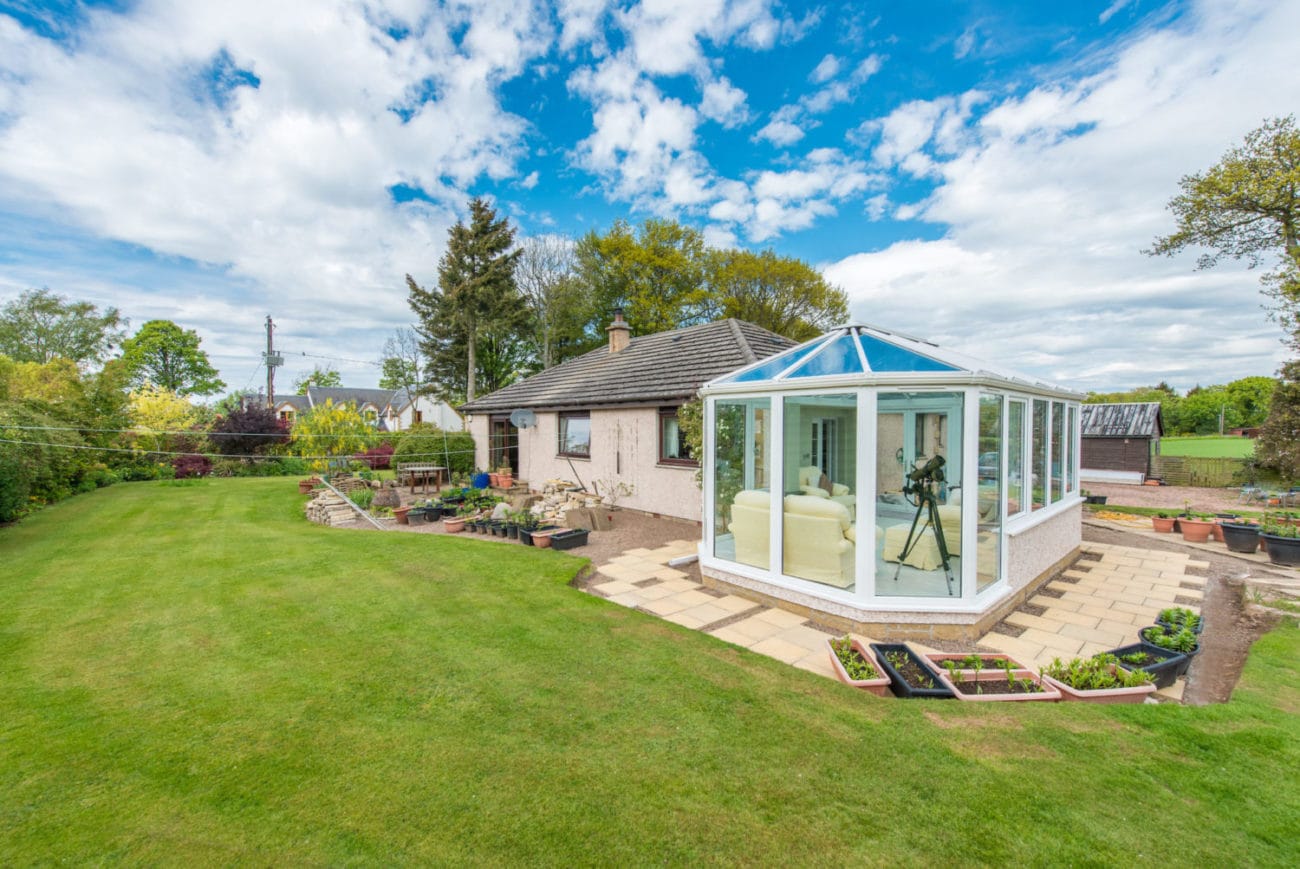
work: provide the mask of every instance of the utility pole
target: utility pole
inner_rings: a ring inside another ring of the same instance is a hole
[[[274,327],[272,319],[268,314],[266,321],[266,330],[267,348],[264,354],[265,363],[267,368],[267,393],[266,400],[268,409],[274,409],[274,384],[275,368],[284,365],[283,356],[275,355],[273,347],[273,333]]]

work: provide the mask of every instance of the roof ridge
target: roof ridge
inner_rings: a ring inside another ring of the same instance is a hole
[[[757,360],[753,351],[749,344],[748,340],[740,326],[738,319],[730,316],[727,320],[730,330],[737,341],[746,364],[752,364]]]

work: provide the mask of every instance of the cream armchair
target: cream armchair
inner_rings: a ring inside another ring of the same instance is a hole
[[[841,504],[848,508],[851,522],[856,519],[856,497],[850,494],[850,486],[837,483],[831,483],[832,489],[829,494],[819,484],[823,472],[817,466],[803,466],[799,468],[798,479],[798,485],[803,494],[810,497],[825,498]]]
[[[854,583],[854,548],[856,536],[847,507],[825,497],[790,495],[785,498],[783,519],[784,553],[782,569],[786,574],[844,588]],[[733,503],[731,525],[737,562],[765,569],[769,569],[770,559],[769,491],[746,490],[737,494]]]

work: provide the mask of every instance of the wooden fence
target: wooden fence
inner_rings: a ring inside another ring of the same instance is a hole
[[[1225,487],[1251,482],[1247,479],[1250,472],[1247,466],[1249,460],[1241,458],[1165,456],[1152,456],[1152,475],[1161,479],[1168,485],[1211,487]]]

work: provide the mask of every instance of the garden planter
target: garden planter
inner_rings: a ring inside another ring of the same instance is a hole
[[[448,517],[443,520],[444,530],[448,533],[460,533],[465,530],[466,522],[465,517]]]
[[[1161,533],[1173,533],[1176,519],[1154,516],[1151,517],[1154,530]]]
[[[488,488],[490,481],[490,475],[486,473],[479,473],[471,476],[471,483],[472,487],[480,490]]]
[[[1260,526],[1252,526],[1231,522],[1225,522],[1220,526],[1223,530],[1223,540],[1230,552],[1252,553],[1260,551]]]
[[[1152,637],[1167,635],[1168,633],[1162,625],[1153,625],[1140,629],[1139,634],[1140,641],[1165,649],[1165,647],[1153,642]],[[1166,651],[1174,651],[1185,655],[1190,659],[1199,653],[1199,640],[1188,649],[1180,650],[1170,650],[1166,649]]]
[[[428,520],[428,515],[427,508],[414,507],[409,510],[407,515],[408,519],[408,524],[413,525],[424,525]]]
[[[552,548],[560,550],[572,549],[587,544],[589,531],[585,529],[572,529],[553,532],[550,537]]]
[[[514,523],[509,523],[504,526],[505,536],[509,539],[518,539],[519,533],[519,526]]]
[[[1044,681],[1059,690],[1064,701],[1079,701],[1103,704],[1141,703],[1156,690],[1156,685],[1152,683],[1140,686],[1085,690],[1076,689],[1045,674]]]
[[[532,533],[532,542],[535,547],[540,548],[550,548],[552,543],[551,536],[555,531],[548,530],[546,531],[536,531]]]
[[[827,639],[827,646],[833,668],[837,676],[843,683],[882,697],[889,693],[891,679],[869,649],[865,647],[856,639],[850,639],[849,644],[850,650],[858,655],[877,672],[877,677],[866,679],[852,679],[836,653],[834,644],[843,640]]]
[[[1208,520],[1185,518],[1180,518],[1179,522],[1182,535],[1185,542],[1200,543],[1207,543],[1215,523]]]
[[[1089,495],[1085,497],[1085,503],[1091,505],[1106,505],[1108,496],[1094,495]]]
[[[309,494],[317,486],[322,482],[317,478],[313,477],[299,481],[298,485],[300,494]]]
[[[1212,523],[1211,532],[1211,539],[1220,543],[1224,542],[1224,536],[1222,527],[1222,523],[1220,520],[1216,520]]]
[[[489,479],[489,483],[492,488],[500,488],[500,475],[491,471],[488,475]]]
[[[1260,538],[1265,544],[1270,562],[1277,565],[1294,566],[1300,566],[1300,538],[1283,537],[1275,535],[1261,533]]]
[[[1176,608],[1173,614],[1173,620],[1160,617],[1171,610],[1161,610],[1161,616],[1157,616],[1156,623],[1165,633],[1173,633],[1183,628],[1184,623],[1176,610],[1181,608]],[[1190,628],[1193,634],[1199,635],[1203,633],[1205,621],[1203,617],[1196,615],[1195,624]]]
[[[1051,685],[1043,683],[1042,679],[1032,671],[1024,669],[1011,670],[1016,682],[1009,682],[1005,670],[956,670],[960,681],[955,681],[944,671],[937,672],[940,682],[951,691],[955,699],[970,702],[1025,701],[1043,701],[1054,702],[1062,699],[1061,691]],[[1026,680],[1033,687],[1029,690],[1025,689]]]
[[[1010,661],[1014,669],[1030,669],[1008,655],[1000,653],[978,653],[978,657],[982,660],[984,669],[996,669],[1000,671],[1004,666],[1004,662]],[[971,655],[960,653],[930,653],[923,655],[937,671],[942,672],[946,669],[945,662],[954,661],[960,664],[968,659]],[[963,666],[958,668],[965,670],[971,668]]]
[[[881,667],[891,678],[890,690],[898,697],[915,698],[952,699],[953,693],[939,680],[937,671],[922,657],[916,654],[905,644],[894,644],[872,643],[870,647]]]
[[[512,487],[514,483],[513,474],[503,472],[498,474],[498,482],[499,488],[508,489]]]
[[[1114,655],[1125,669],[1143,671],[1151,676],[1157,688],[1170,687],[1178,677],[1184,675],[1190,665],[1190,656],[1160,647],[1144,641],[1111,650],[1106,654]]]
[[[395,519],[398,524],[405,525],[409,524],[408,514],[411,508],[412,507],[400,507],[394,508],[393,513]]]
[[[534,540],[534,536],[540,533],[549,533],[555,529],[553,525],[541,528],[533,529],[526,529],[521,527],[519,530],[519,540],[526,545],[535,545]]]

